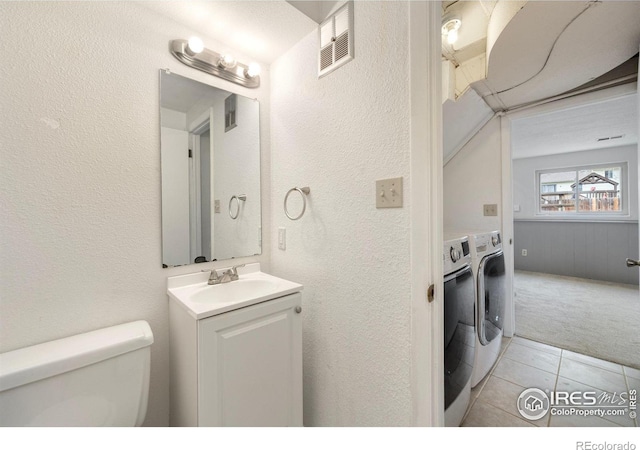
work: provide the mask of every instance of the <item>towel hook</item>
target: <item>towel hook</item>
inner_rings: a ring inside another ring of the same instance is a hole
[[[238,216],[240,211],[240,201],[246,201],[246,195],[244,194],[237,195],[239,196],[234,195],[230,198],[229,205],[229,214],[231,218],[235,220]],[[235,198],[237,205],[235,216],[232,212],[232,203]]]
[[[288,191],[285,197],[284,202],[284,207],[285,215],[291,220],[297,220],[301,218],[305,213],[307,200],[306,197],[310,192],[310,187],[301,187],[303,188],[294,187]],[[290,214],[287,208],[287,203],[289,195],[295,191],[299,192],[303,200],[303,205],[302,210],[298,216],[294,217]]]

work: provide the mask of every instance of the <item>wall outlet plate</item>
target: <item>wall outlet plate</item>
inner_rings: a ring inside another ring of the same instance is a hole
[[[498,215],[498,211],[497,204],[485,204],[483,205],[484,211],[484,216],[496,216]]]
[[[379,180],[376,181],[376,208],[397,208],[403,206],[403,177],[395,178]]]

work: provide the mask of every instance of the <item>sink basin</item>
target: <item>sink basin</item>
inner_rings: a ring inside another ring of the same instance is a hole
[[[200,272],[184,275],[169,277],[167,293],[172,304],[185,309],[192,316],[197,319],[201,319],[220,314],[301,291],[303,286],[299,284],[261,272],[259,263],[252,263],[238,269],[239,280],[208,286],[209,271]],[[224,268],[217,271],[222,272]]]
[[[236,281],[214,285],[208,285],[193,293],[190,298],[193,302],[202,303],[225,303],[241,301],[263,296],[266,293],[273,292],[277,287],[277,283],[272,280],[266,279],[240,279]]]

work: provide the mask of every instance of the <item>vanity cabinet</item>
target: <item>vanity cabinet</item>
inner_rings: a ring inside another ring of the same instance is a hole
[[[301,292],[292,294],[198,320],[193,317],[176,302],[170,302],[171,403],[170,421],[172,426],[302,426],[302,335]]]

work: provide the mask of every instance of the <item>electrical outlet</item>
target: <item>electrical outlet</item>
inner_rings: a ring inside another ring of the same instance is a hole
[[[498,215],[497,208],[497,204],[484,204],[483,206],[484,212],[484,216],[496,216]]]
[[[528,253],[527,250],[528,249],[522,249],[522,256],[526,257]]]
[[[389,179],[379,180],[376,181],[376,208],[395,208],[403,206],[403,177]]]

